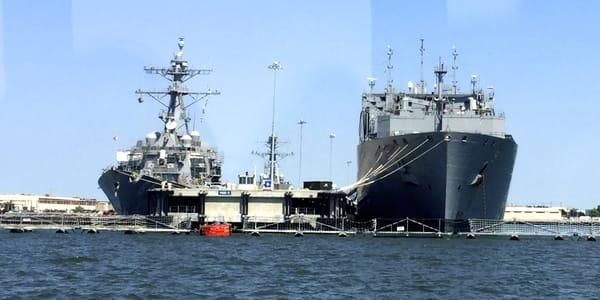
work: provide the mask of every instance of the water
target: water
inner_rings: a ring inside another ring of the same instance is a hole
[[[23,297],[28,298],[90,298],[113,297],[138,298],[346,298],[476,298],[483,297],[508,298],[599,298],[598,277],[600,273],[600,243],[581,240],[554,241],[550,237],[510,241],[506,238],[469,240],[459,239],[376,238],[365,236],[342,238],[331,236],[307,236],[300,238],[278,235],[255,237],[236,235],[230,238],[208,238],[195,235],[176,236],[164,234],[126,235],[119,233],[104,232],[97,235],[74,233],[63,235],[48,231],[19,234],[11,234],[4,230],[0,234],[0,297],[5,298]]]

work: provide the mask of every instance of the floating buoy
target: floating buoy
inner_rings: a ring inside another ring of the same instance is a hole
[[[476,237],[474,233],[468,233],[466,237],[466,239],[475,239]]]
[[[587,237],[587,241],[596,241],[596,240],[595,236],[591,235]]]
[[[201,230],[201,234],[205,236],[218,237],[229,237],[231,234],[231,225],[226,223],[224,224],[211,224],[202,226]]]
[[[510,240],[516,241],[520,240],[519,236],[515,234],[513,234],[510,236]]]
[[[345,232],[340,232],[339,234],[338,232],[338,237],[346,237],[349,235]]]
[[[298,231],[299,232],[295,232],[294,236],[297,237],[303,237],[304,235],[302,232]]]
[[[556,235],[554,238],[554,240],[564,240],[564,237],[563,239],[562,235]]]
[[[259,232],[258,231],[254,231],[250,233],[250,235],[255,237],[259,237],[261,236]]]
[[[63,234],[67,234],[69,233],[67,229],[61,228],[60,228],[56,230],[56,233]]]
[[[178,231],[174,231],[170,234],[175,235],[179,235],[182,234]]]
[[[89,229],[87,231],[88,234],[96,234],[100,232],[96,229],[94,228],[93,228]]]

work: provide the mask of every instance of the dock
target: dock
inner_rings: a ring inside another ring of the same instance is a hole
[[[21,213],[17,214],[8,214],[0,215],[0,229],[5,229],[11,232],[29,232],[35,230],[54,230],[59,233],[67,233],[75,230],[79,230],[90,233],[97,233],[103,231],[119,231],[133,233],[183,233],[190,232],[191,228],[188,222],[181,222],[175,225],[173,217],[164,217],[142,216],[137,215],[129,216],[102,216],[88,215],[66,214],[57,214],[41,213],[37,214],[29,213]]]
[[[241,216],[241,223],[233,223],[233,232],[253,236],[273,234],[292,235],[298,237],[309,235],[336,236],[343,237],[362,235],[380,238],[450,238],[469,239],[492,238],[512,240],[542,239],[595,241],[600,235],[600,221],[580,222],[565,221],[535,222],[475,219],[461,221],[437,219],[422,220],[407,218],[394,220],[386,219],[375,219],[368,221],[357,221],[351,216],[344,216],[336,218],[322,216],[311,210],[303,213],[295,212],[289,215],[270,218],[264,216]],[[40,230],[53,231],[60,233],[78,232],[97,233],[105,231],[114,231],[129,234],[157,233],[186,234],[197,231],[198,227],[194,227],[194,219],[176,214],[172,216],[105,216],[66,214],[32,213],[0,214],[0,229],[16,233],[23,233]],[[461,231],[447,231],[449,224]]]
[[[157,188],[149,191],[150,200],[156,208],[156,215],[163,215],[162,211],[167,211],[168,216],[179,216],[191,218],[194,223],[202,224],[216,222],[227,222],[240,227],[251,218],[252,222],[265,224],[270,223],[283,223],[297,215],[306,215],[326,219],[341,219],[346,217],[353,209],[351,202],[343,192],[331,190],[292,189],[276,189],[272,190],[254,189],[219,189],[197,188]]]

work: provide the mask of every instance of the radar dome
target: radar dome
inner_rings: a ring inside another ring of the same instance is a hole
[[[184,145],[188,146],[191,145],[192,139],[193,138],[189,135],[186,134],[182,136],[181,140],[183,141]]]
[[[194,142],[198,141],[200,137],[200,133],[199,132],[194,130],[195,131],[191,131],[190,134],[191,137]]]
[[[149,144],[154,143],[157,139],[157,137],[155,133],[148,133],[146,136],[146,140],[147,144]]]

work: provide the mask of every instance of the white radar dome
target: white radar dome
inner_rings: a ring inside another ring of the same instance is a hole
[[[183,141],[184,145],[188,146],[191,145],[192,139],[193,138],[189,135],[186,134],[182,136],[181,140]]]
[[[190,132],[190,137],[191,135],[192,139],[194,142],[199,141],[200,135],[200,133],[199,132],[194,130]]]
[[[157,137],[155,133],[148,133],[146,136],[146,140],[147,144],[151,144],[155,142],[157,139]]]

